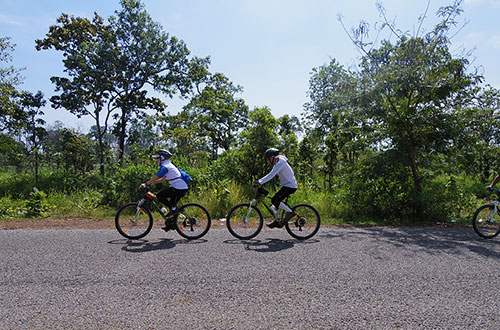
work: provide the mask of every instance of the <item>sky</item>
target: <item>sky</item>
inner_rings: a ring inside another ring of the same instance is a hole
[[[141,0],[152,19],[161,24],[166,32],[183,40],[194,56],[211,58],[210,72],[221,72],[235,84],[243,87],[244,92],[236,96],[243,98],[250,108],[268,106],[275,117],[280,117],[286,114],[300,117],[303,112],[303,106],[308,100],[307,93],[312,70],[334,59],[346,67],[352,67],[359,62],[360,54],[354,46],[337,18],[340,14],[348,31],[363,19],[373,28],[380,19],[375,0],[184,0]],[[0,0],[0,37],[9,37],[11,42],[16,45],[11,64],[17,68],[23,67],[24,83],[18,88],[35,93],[41,90],[47,100],[56,93],[49,77],[63,75],[62,53],[53,50],[35,51],[35,40],[43,38],[62,13],[92,19],[94,11],[106,20],[121,8],[119,0]],[[461,23],[468,22],[452,40],[451,51],[459,56],[465,50],[471,50],[472,67],[478,67],[485,78],[485,83],[500,89],[500,66],[498,62],[500,51],[500,0],[464,0],[462,7],[464,11],[458,18]],[[381,0],[388,18],[396,22],[397,27],[413,34],[418,27],[417,18],[424,13],[428,4],[428,0]],[[53,110],[47,101],[44,119],[50,126],[57,120],[84,133],[95,123],[91,117],[78,118],[63,109]],[[450,5],[453,0],[431,0],[423,26],[426,31],[430,31],[438,21],[436,11],[443,6]],[[163,97],[169,112],[174,114],[181,110],[184,102],[177,98],[171,99]]]

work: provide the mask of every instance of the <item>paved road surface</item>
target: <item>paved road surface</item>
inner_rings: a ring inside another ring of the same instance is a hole
[[[264,230],[255,240],[244,242],[233,239],[225,229],[211,230],[203,240],[186,241],[174,232],[166,234],[156,229],[142,241],[127,241],[111,230],[0,230],[0,329],[236,329],[333,329],[338,328],[361,329],[429,329],[433,328],[500,329],[500,237],[495,240],[484,240],[477,237],[471,228],[395,228],[387,229],[333,228],[321,230],[315,238],[302,242],[290,238],[284,230]]]

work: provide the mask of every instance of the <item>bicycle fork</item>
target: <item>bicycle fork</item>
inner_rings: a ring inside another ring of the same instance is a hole
[[[495,215],[497,214],[498,210],[498,206],[500,205],[500,201],[493,201],[494,209],[489,211],[488,218],[487,216],[486,222],[489,223],[493,224],[494,222]]]
[[[139,219],[140,213],[144,213],[144,212],[141,207],[145,200],[143,199],[141,199],[138,203],[137,205],[135,217],[134,219],[131,219],[131,222],[135,224]]]
[[[244,223],[247,223],[249,218],[252,211],[253,206],[257,201],[258,200],[254,199],[250,202],[247,214],[244,220]]]

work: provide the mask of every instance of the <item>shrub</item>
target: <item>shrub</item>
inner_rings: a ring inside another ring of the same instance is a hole
[[[54,207],[48,203],[46,194],[42,191],[39,190],[35,187],[30,195],[28,200],[26,202],[26,216],[31,217],[43,217],[47,215],[47,211],[48,211]]]

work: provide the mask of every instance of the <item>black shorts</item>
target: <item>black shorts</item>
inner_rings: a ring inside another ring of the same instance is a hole
[[[292,194],[298,189],[296,188],[292,188],[283,186],[271,199],[273,205],[277,208],[279,208],[280,203],[286,198]]]
[[[171,209],[172,207],[176,206],[176,205],[180,199],[182,197],[187,193],[188,189],[177,189],[172,187],[168,187],[168,188],[161,190],[157,195],[158,200],[165,205]]]

